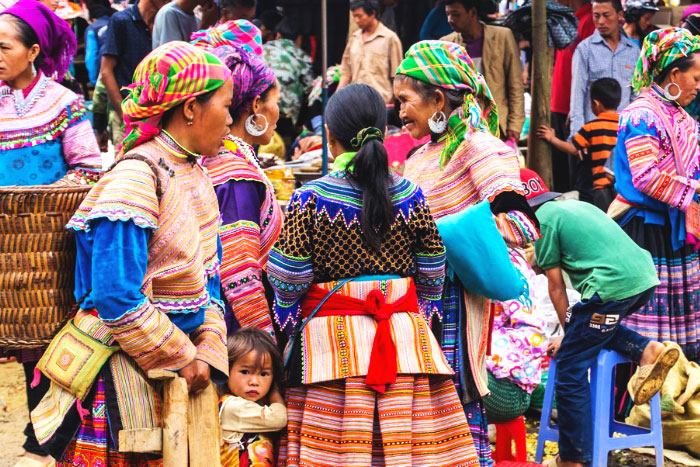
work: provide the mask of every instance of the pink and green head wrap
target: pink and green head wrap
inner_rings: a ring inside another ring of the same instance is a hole
[[[700,37],[692,35],[688,30],[681,28],[667,28],[656,30],[647,35],[644,41],[640,57],[633,75],[632,86],[635,92],[648,88],[659,73],[675,61],[696,51],[700,50]]]
[[[223,23],[205,30],[201,30],[192,34],[190,39],[191,43],[199,47],[210,48],[215,48],[219,46],[235,44],[242,48],[247,52],[255,55],[261,57],[263,52],[262,45],[262,38],[260,30],[252,23],[246,20],[236,20]]]
[[[230,70],[232,74],[234,91],[232,100],[231,113],[234,118],[238,115],[244,115],[249,111],[253,100],[275,83],[276,79],[274,72],[262,59],[261,35],[259,29],[249,21],[243,20],[237,20],[224,23],[212,28],[194,33],[191,37],[193,45],[207,50],[219,58]]]
[[[121,150],[123,154],[155,137],[161,131],[161,120],[164,113],[189,99],[218,89],[230,78],[231,72],[216,56],[185,42],[173,41],[162,45],[151,52],[140,62],[135,71],[132,84],[127,87],[129,94],[121,103],[126,130],[126,134]]]
[[[497,107],[484,78],[476,69],[465,48],[451,42],[429,40],[419,42],[410,47],[396,72],[442,88],[454,90],[467,90],[464,102],[458,113],[449,118],[445,147],[441,155],[441,166],[448,161],[467,133],[477,130],[487,130],[498,137],[499,129]]]

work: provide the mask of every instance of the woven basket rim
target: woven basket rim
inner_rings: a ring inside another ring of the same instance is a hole
[[[90,190],[93,186],[83,185],[60,186],[42,185],[34,185],[32,186],[0,186],[0,195],[11,194],[30,194],[35,193],[39,194],[52,193],[75,193],[86,192]]]

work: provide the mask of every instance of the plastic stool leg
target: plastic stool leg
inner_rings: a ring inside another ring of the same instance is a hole
[[[550,431],[551,415],[555,390],[556,378],[556,361],[551,358],[550,364],[543,402],[542,411],[540,421],[540,425],[536,450],[535,461],[537,463],[541,463],[543,458],[544,453],[545,441],[551,440],[548,436],[548,432]]]
[[[511,461],[515,459],[512,453],[512,444],[513,436],[509,426],[510,422],[496,423],[496,443],[494,456],[493,456],[496,463],[504,461]]]
[[[610,429],[613,400],[613,382],[614,354],[610,351],[603,350],[599,354],[597,360],[592,369],[591,374],[591,398],[593,413],[593,436],[592,445],[593,449],[592,462],[592,466],[603,466],[607,465],[608,453],[610,450],[608,443],[610,436]]]
[[[656,467],[664,467],[664,456],[663,452],[664,448],[663,443],[662,422],[660,404],[660,395],[658,392],[650,401],[650,424],[651,434],[654,438],[654,444],[656,460]]]
[[[524,418],[523,415],[514,420],[511,426],[511,431],[515,444],[515,462],[527,462],[526,433]]]

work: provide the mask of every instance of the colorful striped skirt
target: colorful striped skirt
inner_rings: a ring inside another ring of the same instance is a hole
[[[318,467],[355,467],[452,466],[478,466],[479,463],[463,408],[450,378],[443,376],[411,375],[401,374],[383,395],[366,386],[364,377],[356,377],[296,387],[287,390],[288,430],[281,443],[278,459],[278,467],[291,466]]]
[[[56,467],[153,467],[162,465],[162,458],[158,456],[134,453],[121,453],[116,450],[115,443],[110,436],[108,426],[104,381],[101,376],[95,384],[97,385],[96,393],[88,414],[83,416],[82,423],[77,434],[71,442],[62,457],[56,462]]]
[[[673,252],[671,244],[671,229],[669,224],[663,225],[645,224],[641,217],[635,217],[622,227],[638,245],[651,253],[660,281],[652,298],[644,307],[624,320],[625,325],[645,336],[660,341],[673,341],[679,344],[688,360],[700,361],[700,264],[697,254],[689,244]]]

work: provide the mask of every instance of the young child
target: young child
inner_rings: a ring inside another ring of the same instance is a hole
[[[555,136],[554,130],[547,126],[541,126],[537,131],[537,136],[545,140],[561,151],[578,156],[580,160],[576,170],[576,187],[579,192],[579,200],[589,202],[606,211],[616,195],[613,185],[605,175],[604,165],[615,145],[617,140],[619,117],[616,110],[621,98],[621,88],[617,80],[610,78],[602,78],[592,82],[590,93],[592,111],[596,115],[595,119],[583,125],[580,131],[573,136],[571,142],[563,141]]]
[[[639,246],[608,216],[590,204],[575,200],[550,201],[560,195],[550,192],[537,174],[528,170],[520,175],[529,190],[527,201],[536,211],[542,237],[535,242],[536,262],[548,279],[549,295],[565,332],[564,337],[549,340],[548,352],[557,361],[556,396],[558,413],[560,466],[571,467],[590,463],[592,458],[593,424],[588,372],[602,349],[615,350],[641,366],[633,383],[635,405],[644,404],[660,390],[669,371],[681,354],[678,344],[655,342],[625,327],[620,321],[644,306],[652,297],[659,282],[651,255]],[[573,286],[581,295],[581,301],[569,307],[563,273],[567,273]]]
[[[262,330],[255,328],[242,328],[228,338],[227,343],[230,372],[227,384],[219,387],[220,396],[220,421],[224,443],[221,448],[221,467],[273,467],[275,458],[274,444],[269,437],[264,434],[278,431],[286,427],[287,421],[286,407],[280,391],[282,372],[282,360],[279,350],[270,336]]]

